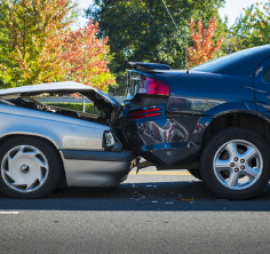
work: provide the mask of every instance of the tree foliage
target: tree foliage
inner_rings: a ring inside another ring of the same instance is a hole
[[[120,77],[129,68],[128,61],[134,61],[164,63],[170,64],[174,68],[183,68],[185,65],[185,48],[190,42],[190,32],[189,23],[191,15],[196,19],[201,16],[203,24],[209,22],[210,18],[214,16],[218,17],[217,8],[221,6],[226,1],[222,0],[207,0],[203,1],[187,0],[164,0],[173,17],[180,32],[178,33],[170,17],[167,12],[162,0],[95,0],[94,5],[89,7],[86,13],[89,18],[99,22],[99,27],[98,38],[104,38],[109,35],[110,41],[108,42],[113,58],[109,68]],[[219,18],[216,19],[221,22]]]
[[[59,58],[61,62],[65,63],[64,70],[66,74],[64,78],[67,80],[75,80],[90,86],[95,87],[104,91],[108,93],[109,86],[116,83],[113,75],[110,72],[108,68],[109,58],[109,49],[107,45],[109,38],[105,37],[103,40],[97,39],[95,35],[98,31],[98,23],[93,24],[93,21],[91,21],[82,29],[80,28],[76,31],[71,31],[66,35],[64,36],[63,47],[63,51]]]
[[[69,0],[52,0],[48,1],[44,0],[1,0],[0,5],[0,38],[2,38],[0,41],[0,78],[12,86],[18,86],[27,84],[40,83],[46,81],[55,81],[58,76],[62,74],[62,64],[58,60],[58,55],[60,52],[63,36],[69,28],[72,21],[72,11],[76,6]]]
[[[269,44],[270,38],[270,25],[269,27],[270,19],[270,0],[269,2],[263,5],[261,3],[257,3],[252,5],[248,8],[244,10],[244,15],[241,15],[240,17],[234,25],[232,33],[235,39],[234,43],[236,48],[239,50],[247,48],[259,46]]]
[[[88,84],[99,88],[107,92],[110,84],[114,83],[114,77],[111,75],[107,66],[109,60],[109,48],[107,45],[108,39],[106,36],[103,41],[97,38],[95,34],[98,32],[98,23],[94,24],[90,23],[83,29],[79,28],[76,32],[71,30],[71,26],[76,20],[76,5],[70,0],[0,0],[0,80],[4,81],[3,87],[9,87],[27,85],[45,82],[51,82],[67,80],[74,80]]]
[[[198,24],[198,31],[196,34],[195,27],[195,22],[193,18],[191,18],[190,26],[191,30],[191,35],[193,46],[186,48],[186,53],[187,63],[189,67],[190,67],[204,63],[214,58],[214,55],[217,50],[219,50],[221,45],[223,41],[223,38],[220,38],[216,44],[217,45],[213,45],[213,37],[216,29],[216,25],[215,18],[214,16],[209,23],[207,30],[205,30],[201,19],[199,19]]]

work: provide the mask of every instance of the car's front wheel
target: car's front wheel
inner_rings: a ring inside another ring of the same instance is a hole
[[[241,128],[228,128],[213,136],[204,149],[200,161],[200,170],[203,180],[219,197],[233,199],[247,199],[255,196],[263,191],[269,180],[270,176],[270,166],[269,159],[270,149],[268,143],[259,135],[249,130]]]
[[[61,177],[61,163],[58,155],[52,146],[44,140],[34,137],[19,136],[21,137],[14,137],[1,144],[0,151],[1,170],[0,179],[0,191],[5,195],[12,198],[42,198],[47,196],[53,192],[57,186]]]

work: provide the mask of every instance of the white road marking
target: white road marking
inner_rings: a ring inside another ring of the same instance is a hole
[[[3,214],[19,214],[19,212],[17,211],[5,211],[1,212],[0,210],[0,215]]]
[[[192,175],[188,172],[183,172],[167,171],[158,172],[148,171],[140,172],[137,174],[136,173],[135,171],[132,171],[128,174],[130,175],[155,175],[160,176],[158,175],[165,176],[163,175],[168,176],[172,176],[170,175],[177,176],[175,175],[184,176],[190,176]]]

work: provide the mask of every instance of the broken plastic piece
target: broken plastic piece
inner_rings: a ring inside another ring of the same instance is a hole
[[[188,201],[186,202],[194,201],[194,199],[180,199],[183,201]]]
[[[165,202],[165,204],[169,205],[173,205],[174,203],[174,201],[169,201],[171,202]]]

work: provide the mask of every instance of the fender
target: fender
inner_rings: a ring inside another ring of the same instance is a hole
[[[219,117],[233,113],[241,113],[250,114],[250,115],[262,117],[257,114],[256,107],[254,103],[248,102],[229,102],[217,106],[212,108],[204,113],[199,119],[196,127],[194,130],[192,137],[192,142],[198,146],[201,146],[206,130],[213,121]]]
[[[265,110],[265,108],[260,105],[257,104],[257,110],[258,108],[257,116],[261,117],[262,118],[268,122],[269,124],[270,122],[270,112]]]

